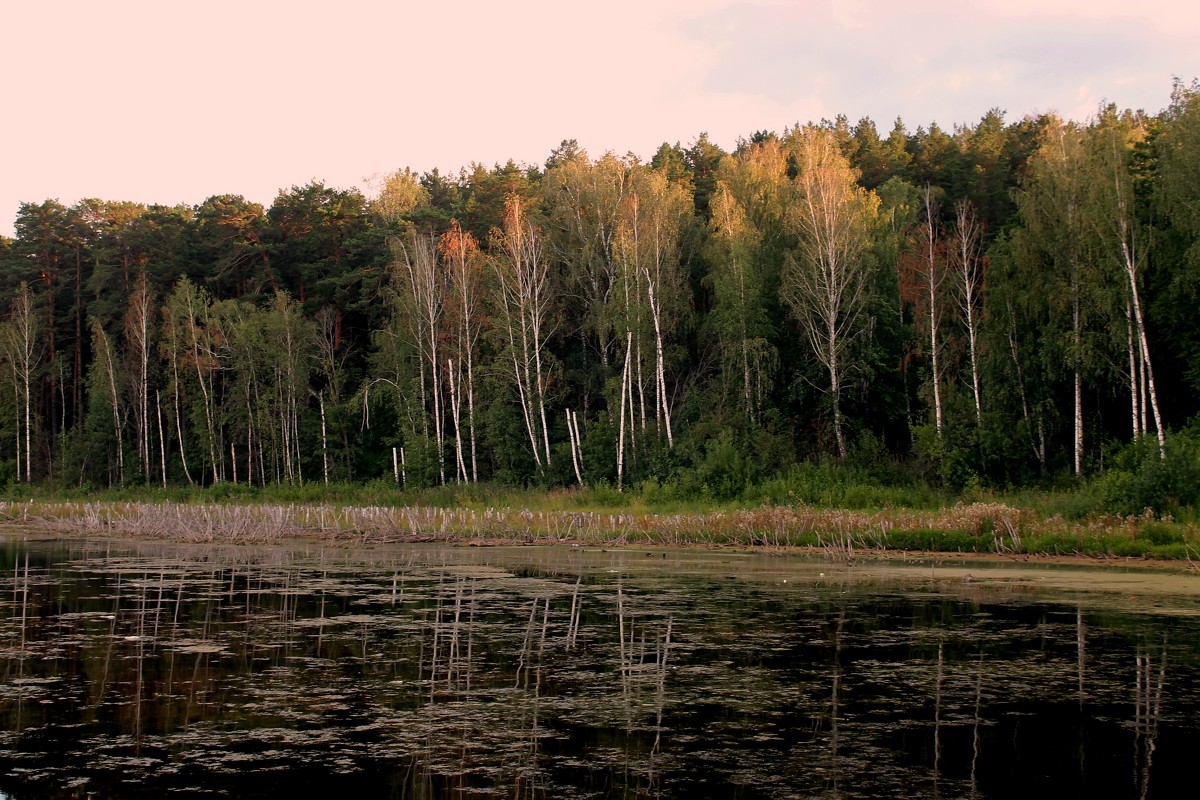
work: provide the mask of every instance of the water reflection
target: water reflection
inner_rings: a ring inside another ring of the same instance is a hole
[[[727,554],[403,547],[362,552],[319,548],[221,548],[10,541],[0,552],[5,580],[0,589],[0,791],[15,797],[266,796],[335,792],[394,797],[1007,797],[1030,786],[1065,797],[1154,797],[1181,783],[1200,734],[1196,724],[1200,605],[1182,583],[1151,597],[1084,592],[1090,579],[1058,576],[1054,589],[1036,588],[1033,576],[974,567],[970,582],[949,570],[840,568],[821,562]]]

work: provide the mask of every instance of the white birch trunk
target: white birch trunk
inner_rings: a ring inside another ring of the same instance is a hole
[[[323,480],[325,485],[329,485],[329,471],[327,451],[327,433],[325,408],[323,400],[323,389],[318,395],[319,407],[321,423],[321,438],[322,454]]]
[[[1081,346],[1081,315],[1078,295],[1078,288],[1075,289],[1076,296],[1073,300],[1073,325],[1075,350],[1074,385],[1074,473],[1077,478],[1082,477],[1082,463],[1084,439],[1084,427],[1082,405],[1082,372],[1079,363],[1080,359],[1079,350]]]
[[[673,434],[669,404],[667,398],[665,377],[663,334],[661,320],[661,312],[653,281],[647,272],[647,286],[649,303],[655,334],[656,364],[656,394],[658,398],[659,409],[656,413],[656,418],[661,414],[667,436],[669,448],[673,450]]]
[[[449,381],[451,411],[454,428],[456,464],[456,482],[470,482],[464,456],[463,439],[461,433],[461,388],[455,377],[455,364],[454,359],[447,359],[447,370]]]
[[[1131,404],[1132,436],[1135,440],[1144,433],[1142,422],[1143,417],[1140,410],[1141,376],[1139,361],[1135,347],[1135,337],[1133,316],[1131,303],[1126,303],[1127,336],[1127,351],[1129,367],[1129,387]]]
[[[582,487],[583,483],[581,472],[578,448],[578,439],[573,418],[572,411],[567,408],[566,413],[567,425],[572,457],[572,463],[576,476],[578,484]]]
[[[632,332],[628,332],[626,353],[622,370],[621,399],[617,453],[617,472],[618,492],[623,491],[623,481],[626,423],[626,405],[628,393],[628,385],[630,377],[630,361],[632,349]]]
[[[940,351],[938,333],[939,316],[938,311],[940,278],[937,261],[937,225],[935,217],[937,213],[937,205],[932,198],[932,188],[927,184],[923,197],[926,219],[924,228],[925,240],[925,273],[928,304],[929,329],[932,371],[932,383],[935,412],[935,428],[938,436],[941,437],[943,426],[943,410],[940,389]]]
[[[982,270],[980,262],[980,250],[983,230],[974,209],[968,201],[960,201],[956,206],[956,252],[960,287],[959,294],[967,328],[972,386],[977,425],[982,425],[982,405],[980,383],[980,374],[977,343],[979,323],[979,310],[982,286]]]
[[[181,407],[179,391],[180,381],[178,366],[178,354],[174,338],[174,326],[172,326],[172,343],[171,347],[172,359],[174,407],[176,432],[180,450],[181,463],[189,485],[195,485],[187,463],[182,430]]]
[[[113,412],[114,430],[117,446],[118,486],[124,483],[123,435],[119,407],[119,394],[117,390],[115,379],[115,367],[112,356],[111,347],[106,334],[97,322],[96,330],[101,341],[109,391],[109,397]]]
[[[161,401],[160,392],[156,388],[156,404],[160,452],[160,467],[162,486],[163,490],[167,488],[166,445],[162,416]]]

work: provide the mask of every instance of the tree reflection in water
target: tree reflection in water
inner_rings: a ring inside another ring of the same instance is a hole
[[[50,796],[145,797],[163,794],[272,797],[288,791],[417,797],[777,797],[1010,796],[1036,774],[1040,788],[1067,797],[1151,797],[1189,774],[1189,752],[1200,744],[1196,598],[1168,595],[1154,612],[1096,592],[1059,599],[987,566],[971,565],[974,580],[944,579],[926,569],[891,574],[803,559],[703,553],[585,552],[581,549],[457,549],[188,548],[170,545],[10,542],[2,552],[7,585],[0,587],[0,791],[19,798]]]

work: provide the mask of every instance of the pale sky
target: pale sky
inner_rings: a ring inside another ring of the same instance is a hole
[[[899,115],[909,127],[974,123],[992,106],[1006,110],[1010,120],[1050,109],[1082,121],[1104,100],[1154,113],[1167,106],[1174,75],[1189,82],[1200,73],[1200,3],[1153,0],[609,0],[599,3],[557,0],[322,0],[44,0],[6,3],[0,40],[0,234],[11,236],[18,203],[56,198],[68,206],[84,197],[193,205],[214,194],[239,194],[268,206],[279,190],[317,178],[335,187],[368,189],[366,177],[404,167],[453,173],[473,162],[542,163],[562,139],[574,138],[595,157],[607,150],[649,157],[663,141],[691,144],[702,131],[727,150],[742,136],[836,115],[870,116],[885,136]]]

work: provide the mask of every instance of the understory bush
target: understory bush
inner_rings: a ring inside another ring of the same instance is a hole
[[[1118,450],[1110,459],[1110,467],[1100,480],[1105,506],[1112,512],[1129,515],[1139,515],[1148,509],[1157,515],[1172,514],[1183,508],[1196,506],[1200,499],[1200,443],[1188,434],[1174,434],[1166,438],[1164,451],[1160,452],[1157,440],[1149,436],[1142,437]]]

